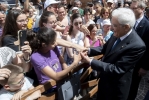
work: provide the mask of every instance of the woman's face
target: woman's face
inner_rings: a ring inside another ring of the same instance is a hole
[[[102,14],[104,15],[102,15],[104,19],[110,18],[109,17],[109,11],[107,10]]]
[[[58,9],[58,16],[64,18],[66,16],[66,12],[64,8],[65,7],[62,7]]]
[[[82,24],[82,18],[79,17],[79,18],[74,19],[73,22],[73,29],[79,30]]]
[[[27,24],[28,20],[26,15],[24,14],[20,14],[17,18],[16,20],[17,26],[19,30],[25,30],[27,28]]]
[[[106,32],[110,31],[111,27],[111,25],[104,25],[103,28],[104,31]]]
[[[43,23],[43,24],[45,27],[55,29],[57,20],[55,15],[50,15],[52,16],[48,17],[47,23]]]
[[[97,30],[97,28],[95,27],[91,30],[90,35],[92,36],[96,36]]]
[[[91,14],[89,12],[85,14],[84,17],[87,21],[88,20],[91,18]]]

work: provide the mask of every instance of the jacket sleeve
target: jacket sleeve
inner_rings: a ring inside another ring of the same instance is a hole
[[[115,61],[115,63],[108,63],[101,61],[93,59],[91,63],[91,67],[95,70],[99,71],[109,76],[109,75],[111,76],[115,75],[114,76],[118,74],[123,74],[130,70],[131,69],[133,69],[137,61],[141,58],[145,51],[145,46],[141,47],[143,48],[138,47],[140,48],[136,48],[134,47],[132,48],[128,51],[127,52],[120,55],[119,54],[117,58],[112,58],[110,59]]]

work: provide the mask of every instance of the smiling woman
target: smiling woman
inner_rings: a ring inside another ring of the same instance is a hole
[[[7,46],[11,48],[16,51],[19,51],[19,44],[15,45],[15,41],[18,41],[18,31],[21,30],[26,30],[27,26],[27,21],[28,21],[26,16],[22,11],[17,9],[13,9],[14,10],[10,10],[8,13],[6,17],[6,19],[3,32],[2,41],[2,46]]]

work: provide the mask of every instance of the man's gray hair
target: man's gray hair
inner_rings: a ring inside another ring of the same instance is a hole
[[[135,16],[132,10],[128,8],[117,8],[119,9],[115,9],[112,13],[112,17],[116,17],[119,23],[119,24],[126,25],[130,25],[130,26],[132,29],[134,25],[136,20],[135,17]]]

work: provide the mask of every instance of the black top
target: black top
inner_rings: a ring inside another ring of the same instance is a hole
[[[14,44],[14,42],[18,40],[17,38],[11,35],[6,35],[2,40],[2,46],[6,46],[11,48],[12,49],[17,52],[18,50],[19,52],[19,46]]]

